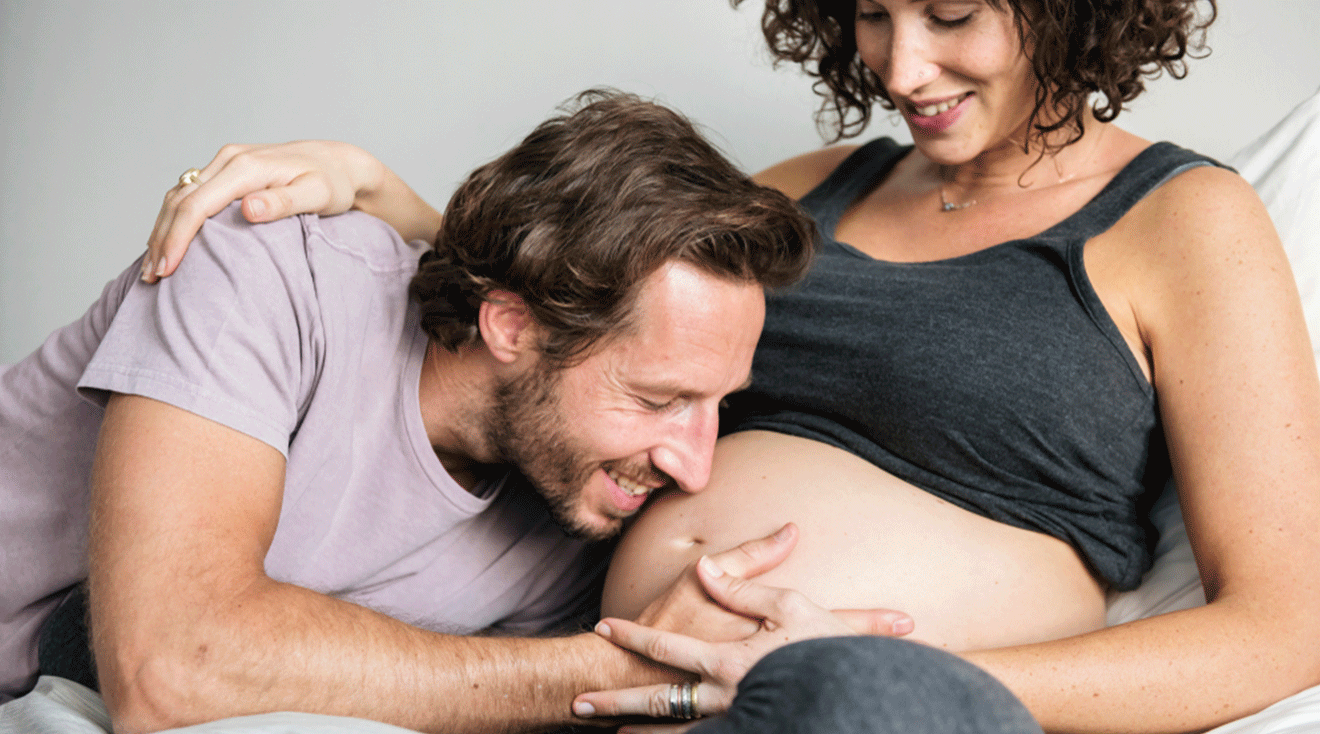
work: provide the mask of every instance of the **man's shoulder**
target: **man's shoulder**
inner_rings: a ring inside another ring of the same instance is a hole
[[[353,210],[339,215],[327,216],[305,214],[298,217],[303,234],[310,246],[324,246],[374,272],[385,274],[400,273],[410,276],[415,269],[422,253],[430,247],[430,243],[421,241],[405,242],[393,228],[382,220],[360,211]]]
[[[380,219],[356,210],[332,216],[305,214],[263,223],[251,223],[244,218],[239,203],[235,201],[205,222],[192,247],[201,250],[210,250],[212,256],[230,260],[253,256],[264,251],[279,260],[307,259],[319,250],[330,250],[342,258],[376,272],[385,273],[414,270],[420,255],[431,245],[422,241],[404,242],[394,229]],[[186,255],[182,263],[187,264],[189,259]]]

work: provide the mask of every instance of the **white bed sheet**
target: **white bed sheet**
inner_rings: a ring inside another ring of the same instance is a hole
[[[1258,191],[1278,229],[1298,283],[1313,344],[1320,364],[1320,96],[1319,92],[1301,104],[1278,125],[1229,161]],[[1154,565],[1137,590],[1111,595],[1107,620],[1113,624],[1201,605],[1206,602],[1175,495],[1170,485],[1155,506],[1151,517],[1162,533]],[[30,695],[0,706],[0,734],[110,734],[109,717],[99,696],[82,685],[46,675]],[[406,734],[407,730],[380,723],[356,719],[286,712],[236,718],[175,730],[189,734]],[[1299,734],[1320,731],[1320,690],[1318,686],[1292,696],[1256,714],[1212,730],[1211,734]]]

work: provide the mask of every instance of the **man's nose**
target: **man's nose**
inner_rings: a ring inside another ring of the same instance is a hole
[[[701,491],[709,481],[714,447],[718,434],[718,405],[713,403],[709,405],[694,406],[681,417],[677,417],[670,433],[666,440],[652,450],[651,460],[655,467],[671,477],[682,490],[690,493]]]

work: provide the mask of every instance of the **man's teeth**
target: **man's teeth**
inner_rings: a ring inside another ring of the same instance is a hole
[[[628,478],[621,475],[616,471],[608,469],[607,474],[612,480],[630,496],[642,496],[650,492],[651,488],[638,483]]]
[[[932,105],[918,107],[914,108],[919,116],[928,117],[934,116],[945,112],[954,107],[966,98],[966,94],[947,101]]]

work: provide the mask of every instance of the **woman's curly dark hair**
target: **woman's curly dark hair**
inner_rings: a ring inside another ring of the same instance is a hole
[[[1217,15],[1216,0],[985,0],[995,11],[1007,8],[1015,19],[1022,47],[1033,49],[1031,63],[1038,85],[1027,144],[1034,138],[1046,143],[1046,150],[1057,150],[1081,138],[1090,96],[1100,94],[1091,108],[1099,121],[1113,121],[1125,105],[1144,91],[1146,81],[1166,72],[1177,79],[1186,76],[1185,59],[1205,50],[1205,31]],[[825,99],[817,115],[817,124],[832,142],[859,134],[869,122],[874,103],[895,109],[876,74],[862,64],[855,41],[855,0],[767,0],[761,27],[777,63],[784,61],[800,64],[807,74],[817,79],[814,88]],[[1063,143],[1048,145],[1050,134],[1063,129],[1070,133]],[[1060,116],[1043,121],[1042,112],[1051,106]],[[1209,7],[1204,16],[1197,11],[1202,2]],[[735,8],[744,0],[730,0]]]

